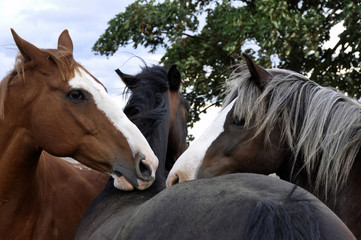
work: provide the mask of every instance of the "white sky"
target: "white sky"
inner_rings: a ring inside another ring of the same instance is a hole
[[[144,59],[148,65],[154,64],[158,64],[160,59],[165,52],[165,49],[160,49],[154,54],[150,54],[141,46],[135,49],[130,46],[120,48],[116,54],[108,58],[104,56],[96,56],[91,50],[93,45],[108,26],[107,22],[113,18],[119,13],[125,11],[126,6],[135,1],[132,0],[53,0],[49,1],[45,0],[0,0],[0,7],[0,80],[13,68],[15,57],[18,51],[11,34],[10,29],[11,27],[23,38],[40,48],[56,48],[58,36],[64,29],[68,29],[74,45],[74,58],[86,68],[86,69],[106,85],[110,94],[116,97],[121,103],[124,99],[121,95],[124,85],[114,71],[118,68],[125,73],[132,74],[138,73],[143,64],[139,59],[131,56],[136,55]],[[189,131],[197,138],[200,135],[217,113],[219,109],[209,109],[206,118],[195,124],[195,128]],[[328,43],[328,48],[334,44],[336,37]]]

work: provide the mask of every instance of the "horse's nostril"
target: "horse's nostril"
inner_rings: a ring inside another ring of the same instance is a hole
[[[139,167],[140,172],[144,179],[142,180],[150,180],[150,179],[152,172],[147,165],[146,165],[141,161],[140,160]]]
[[[171,179],[169,183],[169,185],[170,187],[175,185],[179,183],[180,181],[179,177],[176,173],[174,177],[174,178]]]
[[[149,166],[144,163],[145,157],[141,152],[137,152],[135,155],[136,165],[136,172],[139,178],[143,180],[147,181],[151,180],[152,172]]]

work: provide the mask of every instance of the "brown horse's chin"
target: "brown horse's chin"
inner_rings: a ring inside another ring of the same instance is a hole
[[[134,186],[123,176],[117,176],[117,174],[113,173],[111,175],[114,179],[114,187],[120,190],[126,191],[130,191],[134,190]]]
[[[154,178],[151,179],[153,180],[147,181],[142,180],[138,179],[138,181],[137,179],[138,185],[137,189],[140,190],[144,190],[148,188],[153,184],[154,180]]]
[[[112,173],[111,176],[113,177],[114,181],[114,187],[120,190],[125,191],[131,191],[135,189],[135,188],[124,176],[119,176],[119,174],[117,173]],[[138,185],[136,187],[139,190],[144,190],[150,187],[154,181],[154,177],[152,177],[150,181],[146,181],[138,179],[137,181]]]

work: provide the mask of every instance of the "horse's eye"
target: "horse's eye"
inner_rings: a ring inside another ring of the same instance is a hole
[[[67,97],[72,100],[79,101],[85,100],[85,96],[83,92],[80,90],[70,90],[72,91],[68,92]]]
[[[240,126],[244,126],[245,122],[244,118],[238,119],[239,118],[234,118],[232,122],[233,125]]]

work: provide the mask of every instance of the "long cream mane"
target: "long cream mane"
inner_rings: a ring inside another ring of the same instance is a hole
[[[224,103],[226,107],[232,100],[238,97],[235,104],[234,117],[245,119],[245,127],[254,126],[258,128],[258,133],[265,131],[266,135],[265,141],[269,141],[269,135],[276,123],[282,128],[282,135],[291,149],[295,159],[303,157],[304,165],[310,179],[311,173],[316,175],[316,181],[312,183],[314,194],[318,195],[323,192],[326,196],[329,191],[334,193],[345,184],[354,161],[361,147],[361,104],[341,93],[329,88],[322,87],[304,76],[288,70],[273,69],[268,71],[272,75],[272,79],[265,87],[262,92],[250,78],[250,74],[248,70],[233,74],[227,85],[226,97]]]

